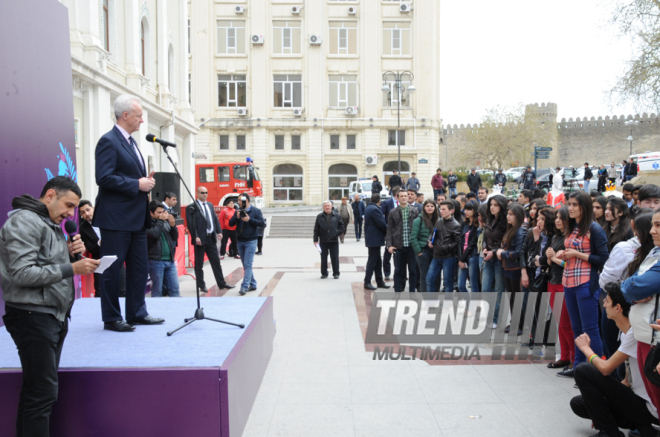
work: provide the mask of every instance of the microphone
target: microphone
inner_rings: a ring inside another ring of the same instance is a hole
[[[65,229],[70,238],[78,234],[78,227],[75,222],[76,221],[71,220],[67,220],[65,223]],[[76,261],[82,260],[81,259],[81,254],[77,253],[73,255]]]
[[[146,140],[150,142],[156,142],[166,147],[177,147],[175,143],[170,142],[156,137],[152,134],[147,134],[146,136]]]

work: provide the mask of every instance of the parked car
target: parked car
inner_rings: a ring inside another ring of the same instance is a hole
[[[354,198],[355,194],[359,194],[362,199],[368,204],[371,198],[372,179],[359,179],[358,181],[354,181],[350,183],[349,188],[349,195],[350,199]],[[383,200],[390,198],[389,190],[384,186],[380,193],[382,201]]]
[[[521,175],[523,171],[526,167],[514,167],[512,168],[508,169],[503,173],[508,177],[506,178],[511,178],[517,182]]]

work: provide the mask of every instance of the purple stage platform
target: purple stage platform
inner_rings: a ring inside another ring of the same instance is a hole
[[[184,318],[193,316],[196,303],[195,298],[177,298],[147,299],[149,314],[167,319],[165,324],[156,326],[137,326],[134,333],[117,333],[103,330],[99,299],[78,299],[74,305],[61,359],[59,377],[59,397],[51,417],[51,435],[55,437],[105,436],[241,436],[272,353],[275,331],[272,297],[223,297],[219,298],[201,298],[205,316],[245,324],[245,329],[206,320],[198,321],[169,337],[165,334],[182,324]],[[21,381],[20,363],[14,343],[4,327],[0,327],[0,436],[13,436]]]

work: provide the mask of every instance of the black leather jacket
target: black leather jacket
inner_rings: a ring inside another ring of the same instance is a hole
[[[178,240],[178,230],[176,226],[170,227],[169,223],[163,220],[152,220],[152,227],[146,231],[148,246],[148,259],[153,260],[161,260],[162,249],[161,246],[161,233],[164,233],[166,239],[170,247],[171,254],[173,261]]]
[[[323,243],[337,243],[339,235],[343,234],[345,227],[340,215],[336,212],[332,211],[328,216],[323,211],[317,216],[314,228],[313,241]]]
[[[501,173],[497,173],[494,178],[494,181],[496,185],[502,184],[503,187],[506,186],[507,178],[505,174]]]
[[[434,230],[431,233],[429,237],[429,242],[433,242],[433,255],[434,259],[439,259],[457,257],[458,255],[458,246],[461,234],[461,228],[458,222],[453,217],[447,220],[441,218],[436,222]]]

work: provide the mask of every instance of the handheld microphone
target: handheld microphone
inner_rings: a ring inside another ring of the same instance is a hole
[[[156,142],[166,147],[178,147],[174,143],[155,137],[155,135],[151,134],[147,134],[146,136],[146,140],[150,142]]]
[[[76,221],[71,220],[67,220],[65,223],[65,229],[70,238],[78,234],[78,227],[75,222]],[[76,261],[82,260],[81,259],[81,254],[77,253],[73,255]]]

